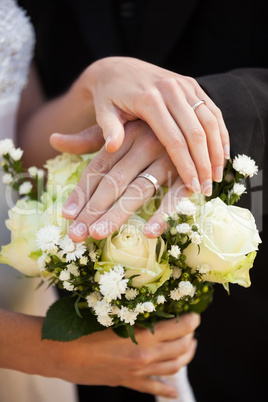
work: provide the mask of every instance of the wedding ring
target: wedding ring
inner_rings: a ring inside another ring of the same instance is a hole
[[[206,101],[205,100],[201,100],[199,101],[193,106],[192,107],[193,110],[195,111],[200,105],[205,104],[206,104]]]
[[[160,186],[156,178],[150,174],[148,173],[140,173],[137,177],[137,178],[140,177],[146,178],[148,180],[153,184],[155,191],[154,196],[158,190]]]

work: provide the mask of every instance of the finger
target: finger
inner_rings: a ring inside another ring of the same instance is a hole
[[[164,341],[175,340],[191,333],[199,326],[201,321],[200,319],[200,315],[195,313],[187,313],[189,314],[184,314],[179,317],[179,322],[177,319],[173,319],[166,321],[161,321],[155,325],[155,334],[151,337],[156,336],[158,340]]]
[[[160,206],[156,212],[150,220],[147,223],[144,227],[144,234],[150,238],[154,238],[160,236],[165,230],[168,226],[166,222],[164,221],[163,217],[165,213],[169,214],[175,210],[178,203],[183,197],[189,197],[191,193],[190,192],[183,183],[180,177],[178,177],[163,199]]]
[[[217,182],[221,182],[222,180],[223,170],[224,156],[222,143],[220,134],[220,130],[218,121],[215,115],[212,113],[207,105],[200,105],[194,112],[199,120],[203,128],[206,133],[207,144],[212,168],[212,179]]]
[[[74,154],[78,154],[93,153],[99,150],[103,146],[104,142],[102,134],[102,131],[99,126],[95,125],[79,133],[73,134],[63,134],[55,133],[50,136],[50,142],[54,149],[60,152],[65,152]]]
[[[90,228],[90,234],[93,238],[100,239],[104,238],[115,231],[141,206],[155,194],[155,187],[149,180],[143,177],[137,177],[128,187],[120,199],[98,220]],[[158,185],[159,187],[168,180],[172,180],[177,171],[167,155],[163,156],[151,164],[143,173],[148,173],[157,179]],[[163,197],[163,193],[156,195],[159,197]]]
[[[175,399],[178,397],[178,393],[177,389],[173,386],[167,384],[157,380],[150,377],[144,377],[140,378],[140,377],[136,378],[133,376],[130,382],[130,380],[126,381],[123,381],[121,385],[138,391],[140,392],[147,393],[158,396],[162,396],[168,398]]]
[[[178,172],[186,186],[192,191],[197,192],[201,190],[196,167],[190,154],[186,140],[180,128],[171,115],[158,91],[151,91],[151,94],[147,101],[143,103],[143,108],[140,112],[142,117],[150,126],[166,149]]]
[[[195,354],[197,346],[197,342],[196,339],[192,339],[186,352],[171,360],[168,360],[154,363],[142,369],[137,372],[138,375],[144,376],[149,375],[147,376],[156,375],[161,376],[172,375],[176,374],[181,368],[185,366],[191,362]]]
[[[96,101],[96,119],[100,127],[102,128],[105,141],[106,150],[109,152],[114,152],[118,150],[122,144],[125,136],[124,122],[122,120],[119,115],[118,110],[112,103],[99,106]]]
[[[208,196],[212,195],[212,178],[211,163],[208,150],[207,139],[208,133],[205,131],[197,117],[191,105],[195,104],[200,100],[192,97],[190,101],[183,96],[174,96],[169,102],[168,107],[175,120],[184,134],[190,154],[197,170],[202,193]],[[201,108],[206,109],[206,105],[202,104],[196,109],[196,111]],[[218,131],[218,137],[220,140],[220,135]]]
[[[208,96],[207,101],[207,106],[215,116],[216,116],[220,131],[221,140],[225,159],[229,160],[230,158],[230,141],[229,134],[224,121],[221,110],[216,106]]]
[[[72,239],[76,241],[80,241],[85,239],[88,233],[88,228],[102,216],[103,217],[96,227],[98,232],[98,237],[95,236],[90,227],[90,233],[94,238],[102,238],[115,231],[126,219],[122,220],[122,216],[126,216],[126,212],[121,210],[118,203],[109,216],[113,219],[106,221],[105,213],[113,206],[115,202],[124,192],[126,188],[135,178],[138,172],[142,171],[151,163],[162,149],[162,146],[156,141],[154,147],[150,149],[144,155],[137,158],[137,148],[140,149],[137,142],[119,162],[115,164],[113,168],[104,175],[93,195],[87,193],[89,200],[78,214],[75,222],[69,227],[69,234]],[[87,226],[87,231],[81,232],[82,223]],[[141,201],[138,205],[139,206],[145,201]],[[153,195],[151,191],[149,197]],[[161,173],[165,176],[166,172]],[[145,184],[148,186],[148,182]],[[136,208],[131,214],[137,209]],[[120,219],[120,224],[118,225]]]

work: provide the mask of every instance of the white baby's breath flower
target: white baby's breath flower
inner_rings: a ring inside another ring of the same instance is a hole
[[[258,170],[258,167],[253,159],[248,156],[243,154],[244,155],[239,155],[234,158],[233,163],[233,168],[238,172],[243,175],[247,177],[247,176],[251,177],[256,174],[257,174]]]
[[[177,259],[181,253],[181,251],[179,247],[180,246],[174,245],[172,245],[170,250],[168,252],[171,256]]]
[[[123,320],[125,323],[129,323],[130,325],[134,325],[137,317],[139,313],[135,310],[130,310],[126,307],[122,306],[118,315],[118,316],[122,322]]]
[[[87,250],[85,244],[85,242],[76,243],[70,238],[68,234],[67,235],[66,235],[59,241],[59,245],[62,250],[58,254],[62,256],[65,255],[67,256],[65,257],[67,262],[75,261],[76,259],[80,259],[86,251]]]
[[[191,240],[192,243],[195,244],[201,244],[201,240],[202,242],[200,234],[195,231],[194,231],[192,232],[191,232],[189,236]]]
[[[64,282],[65,281],[71,280],[70,279],[70,272],[69,272],[66,270],[62,270],[59,276],[59,279]]]
[[[74,290],[74,286],[67,281],[64,281],[63,284],[63,288],[68,291],[72,291]]]
[[[209,264],[201,264],[201,265],[197,267],[197,271],[198,270],[200,274],[206,274],[211,271],[211,268]]]
[[[100,291],[103,295],[105,297],[109,300],[113,300],[120,299],[122,294],[125,294],[127,287],[128,279],[123,279],[124,274],[124,270],[122,266],[118,265],[113,268],[115,269],[108,272],[104,272],[100,277],[99,283],[100,287]]]
[[[37,176],[38,174],[38,168],[34,166],[30,166],[32,167],[28,168],[28,172],[31,177],[33,178]]]
[[[1,140],[0,143],[0,156],[3,156],[9,153],[10,153],[11,150],[14,149],[14,144],[12,140],[8,138],[7,139]]]
[[[240,183],[235,183],[232,190],[231,189],[231,194],[233,193],[239,196],[246,192],[246,188],[244,184]]]
[[[163,219],[166,223],[169,219],[169,215],[167,213],[163,213]]]
[[[177,234],[177,230],[176,227],[171,227],[170,230],[170,234],[172,235],[176,235]]]
[[[166,300],[164,296],[163,295],[159,295],[157,298],[157,304],[164,304]]]
[[[22,156],[24,151],[22,149],[18,148],[12,148],[9,152],[10,155],[13,160],[16,161],[20,160]]]
[[[100,293],[95,291],[96,292],[93,292],[86,297],[87,302],[89,307],[92,308],[97,304],[97,302],[101,300],[102,298],[101,294]]]
[[[79,277],[79,268],[75,265],[77,264],[72,263],[70,264],[68,264],[67,267],[68,272],[73,275],[77,277],[78,275]]]
[[[110,303],[103,299],[99,301],[98,300],[95,306],[93,308],[97,316],[97,319],[100,324],[106,327],[108,327],[112,325],[113,323],[113,319],[108,315],[112,313],[112,307]]]
[[[31,182],[27,181],[23,182],[20,186],[18,191],[20,195],[25,195],[29,194],[32,189],[32,187],[33,187]]]
[[[173,211],[170,215],[170,218],[175,221],[179,219],[177,218],[179,218],[177,213],[175,212],[177,211]]]
[[[176,226],[176,228],[177,232],[182,234],[186,234],[190,232],[191,230],[190,225],[187,223],[182,223]]]
[[[46,254],[42,254],[37,260],[37,264],[39,269],[41,270],[39,271],[45,271],[46,269],[46,259],[47,255]]]
[[[83,266],[86,265],[87,265],[88,261],[88,258],[86,256],[82,256],[79,261],[79,264]]]
[[[187,296],[193,297],[195,293],[195,287],[188,281],[181,281],[179,284],[179,286],[170,292],[170,295],[171,299],[175,300],[179,300],[184,297]]]
[[[145,302],[143,303],[144,311],[147,312],[151,312],[155,311],[155,307],[153,303],[151,302]]]
[[[39,230],[36,235],[36,242],[38,249],[40,249],[44,252],[50,253],[55,251],[55,249],[59,242],[60,241],[61,231],[60,227],[53,225],[48,225],[43,228],[39,229]]]
[[[89,243],[88,248],[89,253],[89,257],[92,262],[96,262],[98,258],[98,255],[95,250],[96,250],[96,248],[94,244],[93,243]]]
[[[125,294],[126,299],[129,300],[134,300],[135,298],[139,293],[137,289],[131,288],[127,288]]]
[[[179,279],[182,273],[182,270],[181,269],[177,267],[173,267],[173,272],[172,270],[171,277],[174,279]]]
[[[178,202],[176,209],[177,213],[180,215],[192,216],[196,214],[196,205],[187,198],[182,198],[182,200]]]
[[[134,311],[139,314],[143,314],[144,312],[144,304],[142,303],[138,303],[136,306]]]
[[[11,183],[13,179],[12,175],[9,173],[7,173],[3,175],[2,180],[3,184],[6,184],[7,185]]]

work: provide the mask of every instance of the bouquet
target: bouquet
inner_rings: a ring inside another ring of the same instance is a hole
[[[135,344],[134,325],[153,330],[156,322],[190,312],[203,312],[212,301],[214,284],[221,283],[229,292],[229,283],[235,283],[245,287],[250,286],[249,271],[253,264],[260,239],[254,218],[249,210],[234,205],[246,190],[244,179],[257,173],[257,167],[252,159],[245,155],[240,155],[227,162],[222,182],[214,184],[212,197],[193,195],[190,199],[182,198],[174,211],[164,217],[168,227],[164,234],[155,239],[147,239],[143,233],[143,226],[156,210],[159,203],[159,196],[155,196],[126,221],[119,230],[101,241],[88,237],[84,242],[74,243],[68,235],[69,222],[62,215],[62,207],[92,157],[88,155],[80,156],[68,154],[62,154],[48,161],[44,167],[46,171],[32,167],[25,171],[21,162],[22,150],[15,148],[12,140],[6,139],[0,142],[0,154],[3,158],[4,182],[18,192],[21,197],[9,211],[9,218],[5,223],[11,234],[11,243],[2,247],[0,262],[9,264],[28,277],[38,276],[46,286],[56,285],[68,294],[54,303],[47,312],[42,333],[44,339],[67,341],[110,327],[120,336],[129,337]]]

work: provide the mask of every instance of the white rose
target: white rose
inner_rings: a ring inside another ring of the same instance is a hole
[[[132,281],[132,286],[138,288],[145,286],[153,292],[167,280],[170,278],[171,270],[168,263],[160,264],[160,259],[165,247],[164,241],[160,237],[160,246],[158,256],[156,250],[158,239],[148,239],[143,233],[143,228],[146,221],[137,215],[133,215],[120,229],[119,232],[109,236],[106,240],[101,258],[102,262],[96,262],[95,267],[100,273],[111,270],[115,264],[122,264],[125,268],[125,277],[129,278],[134,275],[138,275]],[[96,274],[96,279],[99,277]]]
[[[28,200],[19,200],[15,206],[9,212],[9,218],[6,222],[6,226],[11,232],[11,240],[10,244],[3,246],[0,255],[0,262],[10,265],[25,275],[34,276],[40,275],[40,271],[37,262],[30,258],[30,254],[37,251],[36,241],[36,232],[38,231],[42,212],[42,204],[36,201]]]
[[[195,270],[204,263],[210,270],[204,277],[205,280],[221,283],[237,283],[245,287],[250,286],[249,269],[252,267],[258,245],[261,241],[256,226],[254,218],[249,210],[235,206],[228,206],[218,198],[216,198],[205,204],[201,209],[199,216],[196,218],[200,227],[200,231],[202,235],[202,241],[200,245],[191,244],[184,250],[187,265]]]

